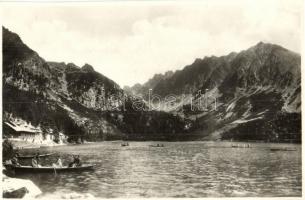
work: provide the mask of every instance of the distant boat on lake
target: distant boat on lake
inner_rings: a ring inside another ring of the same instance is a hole
[[[250,144],[245,144],[241,145],[237,144],[238,145],[233,145],[230,147],[235,148],[251,148]]]
[[[293,148],[289,148],[285,147],[287,148],[270,148],[270,151],[295,151],[298,149]]]
[[[159,144],[155,145],[148,145],[151,147],[164,147],[164,145],[162,144]]]
[[[122,147],[129,146],[129,145],[128,141],[127,143],[121,143],[121,145]]]

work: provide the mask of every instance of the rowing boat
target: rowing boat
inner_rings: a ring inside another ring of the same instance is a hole
[[[271,148],[270,151],[297,151],[297,149],[291,148]]]
[[[149,145],[149,147],[164,147],[164,145],[162,144],[160,145]]]
[[[81,171],[88,170],[92,170],[94,166],[95,165],[89,164],[83,164],[82,166],[74,167],[70,167],[66,166],[62,167],[56,167],[46,166],[38,167],[26,166],[22,166],[4,165],[9,169],[11,169],[15,171],[15,173],[53,173],[66,172]]]
[[[22,156],[17,156],[18,159],[31,159],[37,156],[35,155],[20,155]],[[56,154],[54,153],[49,153],[47,154],[42,154],[38,155],[40,158],[50,156]]]

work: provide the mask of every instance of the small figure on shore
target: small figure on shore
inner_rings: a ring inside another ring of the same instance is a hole
[[[55,168],[62,168],[63,167],[62,162],[60,157],[59,155],[55,163],[54,162],[52,166]]]

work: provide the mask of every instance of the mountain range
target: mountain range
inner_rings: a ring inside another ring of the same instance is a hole
[[[288,50],[278,45],[259,42],[256,45],[238,53],[233,52],[225,56],[218,57],[214,56],[197,59],[190,65],[169,75],[161,75],[155,76],[143,85],[137,84],[129,88],[127,92],[143,97],[144,100],[148,101],[149,88],[152,91],[150,96],[156,95],[160,97],[175,96],[175,104],[180,106],[169,107],[166,101],[159,109],[172,113],[177,114],[187,119],[191,119],[196,127],[193,133],[195,138],[208,139],[214,140],[220,139],[255,140],[274,141],[278,140],[293,141],[300,141],[301,128],[301,58],[299,54]],[[192,109],[190,108],[198,103],[198,99],[205,100],[206,108],[203,112],[202,109]],[[152,103],[163,104],[157,101]]]
[[[3,45],[3,122],[12,123],[17,119],[21,119],[45,132],[55,134],[61,132],[69,136],[72,141],[81,136],[88,140],[111,140],[115,139],[144,140],[248,140],[287,142],[301,142],[301,59],[300,55],[277,45],[261,42],[246,50],[219,57],[213,56],[195,60],[192,64],[174,72],[170,71],[163,74],[157,74],[145,83],[122,89],[114,81],[95,71],[93,66],[86,64],[80,67],[72,63],[63,63],[46,61],[24,43],[18,35],[2,27]],[[170,104],[163,102],[151,101],[149,91],[161,98],[175,97]],[[153,110],[149,109],[151,104],[155,105],[162,104],[159,109]],[[134,109],[136,105],[142,104],[145,109],[139,110]]]

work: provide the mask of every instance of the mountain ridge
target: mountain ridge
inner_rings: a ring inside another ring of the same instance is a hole
[[[193,132],[197,138],[213,140],[220,139],[245,139],[249,138],[270,141],[287,140],[300,141],[301,129],[300,123],[301,115],[301,59],[300,55],[278,45],[260,42],[255,45],[237,53],[233,52],[227,55],[218,57],[214,56],[206,57],[202,59],[197,59],[191,64],[186,66],[182,69],[176,71],[170,78],[159,80],[152,89],[150,99],[152,95],[161,96],[164,100],[170,95],[175,97],[175,103],[180,106],[173,109],[165,103],[161,102],[161,109],[194,121],[193,126],[195,127]],[[200,109],[200,99],[204,99],[205,96],[212,97],[212,100],[208,99],[205,103],[208,108]],[[148,102],[148,92],[146,89],[145,93],[139,94]],[[245,128],[253,130],[253,135],[247,135]],[[137,85],[139,91],[145,86]],[[286,125],[278,125],[279,122],[286,123]],[[217,102],[217,111],[213,108]],[[276,131],[275,124],[280,128]],[[255,128],[256,125],[262,128]],[[151,102],[157,104],[160,102]],[[244,133],[247,137],[243,136]]]
[[[301,135],[301,92],[300,55],[290,51],[280,46],[266,43],[260,43],[238,53],[233,52],[225,56],[218,57],[214,56],[197,59],[191,64],[180,70],[155,75],[143,85],[138,85],[134,88],[124,88],[130,91],[123,91],[117,83],[94,70],[93,66],[86,64],[80,67],[72,63],[56,62],[49,62],[40,57],[37,53],[24,44],[19,36],[3,27],[3,122],[9,122],[19,118],[44,130],[49,130],[53,133],[61,132],[69,136],[70,140],[76,140],[75,133],[88,140],[103,140],[118,139],[141,140],[221,140],[225,139],[236,140],[255,140],[277,142],[291,141],[300,143]],[[150,110],[152,104],[159,103],[146,100],[151,89],[152,96],[156,94],[163,98],[173,94],[176,99],[170,103],[166,102],[158,110]],[[136,110],[139,106],[143,110]],[[19,104],[13,102],[25,102]]]

